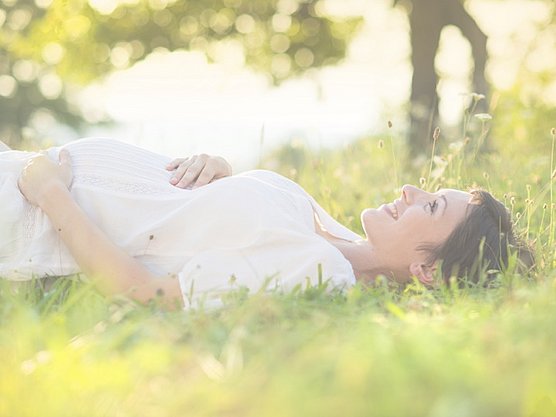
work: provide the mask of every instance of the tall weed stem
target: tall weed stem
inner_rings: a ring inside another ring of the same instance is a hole
[[[433,141],[431,155],[430,161],[429,170],[426,182],[426,186],[429,187],[431,178],[433,165],[434,161],[436,146],[436,144],[440,134],[440,128],[436,127],[433,133]]]
[[[394,188],[397,189],[400,185],[398,174],[398,168],[395,149],[394,148],[394,143],[391,131],[392,127],[393,126],[391,121],[388,121],[389,135],[390,146],[392,155],[392,159],[394,172],[394,179],[395,183]]]
[[[554,170],[554,152],[556,137],[556,129],[552,128],[551,132],[552,140],[551,148],[550,171],[550,217],[549,240],[549,248],[551,248],[554,240],[554,205],[553,192]]]

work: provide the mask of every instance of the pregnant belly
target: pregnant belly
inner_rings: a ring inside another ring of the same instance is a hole
[[[169,183],[171,173],[165,169],[166,164],[170,162],[170,158],[126,143],[108,139],[83,139],[67,144],[63,148],[69,150],[72,160],[72,166],[74,177],[74,187],[85,186],[94,187],[123,193],[140,194],[172,194],[180,191]],[[60,148],[51,150],[53,158],[57,158]]]

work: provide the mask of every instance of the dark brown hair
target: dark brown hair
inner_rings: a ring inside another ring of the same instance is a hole
[[[454,276],[458,278],[463,282],[462,277],[473,283],[478,283],[481,279],[485,279],[484,284],[488,284],[498,273],[507,269],[510,257],[515,251],[520,269],[530,271],[534,265],[534,257],[533,252],[526,243],[517,238],[513,230],[510,214],[506,207],[489,193],[481,190],[473,190],[471,199],[466,217],[455,229],[443,244],[432,247],[424,245],[422,249],[429,252],[428,263],[432,264],[440,259],[442,263],[441,269],[442,277],[447,281]]]

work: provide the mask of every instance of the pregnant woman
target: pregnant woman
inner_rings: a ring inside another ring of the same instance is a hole
[[[201,303],[218,304],[223,293],[242,286],[252,291],[278,288],[288,291],[300,284],[328,281],[328,288],[346,288],[361,280],[371,280],[380,273],[404,283],[414,276],[427,285],[433,284],[434,270],[441,264],[443,277],[466,274],[476,280],[478,254],[482,252],[486,268],[502,270],[508,263],[508,247],[519,246],[514,236],[506,208],[488,193],[447,190],[429,193],[412,186],[403,186],[400,199],[375,209],[367,209],[360,215],[365,236],[361,237],[335,221],[297,184],[273,172],[258,170],[231,176],[226,162],[216,159],[207,171],[215,180],[207,185],[191,189],[182,188],[189,174],[179,181],[190,162],[165,157],[131,145],[108,139],[83,139],[42,153],[11,151],[0,153],[0,181],[3,209],[0,226],[0,277],[14,280],[67,275],[82,272],[91,277],[106,294],[124,294],[142,303],[157,298],[172,306],[181,298],[187,307]],[[212,180],[199,177],[200,182]]]

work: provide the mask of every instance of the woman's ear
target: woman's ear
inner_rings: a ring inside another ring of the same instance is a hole
[[[434,274],[437,268],[436,262],[432,265],[428,265],[423,263],[413,262],[415,263],[411,263],[409,269],[412,276],[414,276],[422,283],[429,286],[434,283]]]

